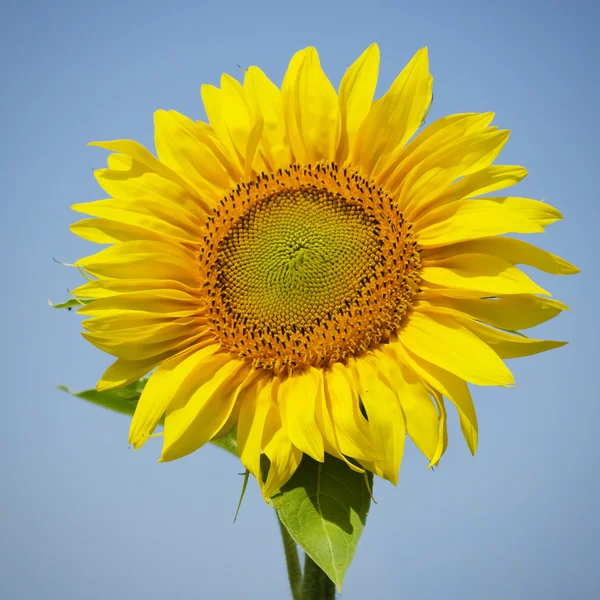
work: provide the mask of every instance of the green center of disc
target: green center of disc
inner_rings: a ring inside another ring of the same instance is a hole
[[[375,274],[376,266],[381,260],[377,223],[363,211],[361,207],[323,189],[302,188],[278,193],[254,206],[236,223],[221,242],[218,261],[218,282],[222,299],[233,319],[263,327],[300,327],[313,325],[337,310],[349,306],[367,281]]]

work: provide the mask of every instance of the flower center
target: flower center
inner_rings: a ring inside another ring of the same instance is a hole
[[[375,264],[381,260],[376,231],[361,207],[350,206],[325,189],[305,188],[284,190],[276,193],[242,216],[222,242],[218,259],[219,269],[218,279],[222,300],[229,312],[239,318],[246,317],[253,323],[268,325],[273,328],[307,327],[340,308],[345,300],[352,301],[366,282],[372,278]]]
[[[312,365],[322,367],[385,342],[398,327],[418,288],[420,260],[416,242],[412,238],[411,227],[396,208],[390,196],[350,169],[339,170],[334,163],[301,166],[295,165],[276,173],[262,174],[249,183],[241,184],[221,205],[209,222],[200,259],[210,298],[210,318],[214,331],[221,343],[236,355],[248,358],[256,367],[271,368],[278,372]]]

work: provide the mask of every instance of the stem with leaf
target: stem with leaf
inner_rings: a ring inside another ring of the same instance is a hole
[[[304,574],[302,574],[296,543],[291,536],[279,518],[278,519],[283,543],[290,586],[293,600],[333,600],[335,597],[335,585],[326,574],[309,556],[305,554],[304,570]]]

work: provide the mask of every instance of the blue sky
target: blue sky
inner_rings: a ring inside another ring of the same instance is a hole
[[[92,250],[67,228],[76,218],[69,205],[103,197],[91,171],[104,165],[105,152],[85,147],[88,141],[129,137],[152,147],[154,109],[176,109],[196,119],[205,118],[198,91],[201,83],[217,83],[222,72],[239,75],[238,66],[259,65],[278,84],[294,51],[315,44],[329,77],[337,85],[345,68],[374,40],[381,44],[380,94],[417,49],[428,44],[436,97],[429,120],[454,112],[495,110],[497,125],[514,131],[500,161],[527,166],[530,176],[517,187],[518,195],[548,199],[566,217],[535,242],[577,264],[583,273],[570,279],[538,275],[536,280],[573,309],[535,332],[541,337],[570,341],[564,349],[510,363],[518,384],[514,390],[475,389],[481,439],[477,457],[471,458],[454,417],[450,419],[450,448],[435,473],[426,470],[426,461],[409,443],[397,488],[378,481],[369,521],[346,580],[343,600],[397,598],[503,599],[600,597],[598,554],[600,493],[593,461],[599,411],[596,388],[598,268],[598,34],[599,7],[591,2],[387,2],[383,1],[225,2],[57,2],[5,2],[0,27],[2,142],[0,149],[3,277],[3,431],[0,456],[0,598],[13,599],[266,599],[287,597],[287,584],[277,524],[255,485],[250,486],[237,523],[232,522],[242,481],[240,464],[217,448],[208,447],[181,461],[158,465],[159,439],[135,453],[127,445],[128,419],[76,401],[53,387],[61,382],[77,389],[92,387],[110,360],[80,338],[78,317],[46,308],[47,296],[60,301],[80,280],[76,271],[53,263],[52,256],[68,263]]]

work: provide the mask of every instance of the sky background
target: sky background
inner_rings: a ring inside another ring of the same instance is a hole
[[[480,424],[478,456],[470,457],[454,415],[450,420],[450,446],[435,474],[409,442],[397,488],[378,480],[368,523],[347,576],[343,599],[584,599],[599,598],[599,488],[595,460],[599,416],[596,376],[598,368],[598,96],[598,4],[590,1],[424,2],[377,1],[219,2],[138,1],[56,2],[3,1],[0,20],[1,198],[3,431],[0,437],[0,597],[7,600],[234,599],[281,599],[289,593],[275,513],[264,503],[254,482],[249,488],[236,525],[232,522],[242,482],[240,463],[212,445],[180,461],[159,465],[160,440],[151,441],[139,453],[127,448],[129,419],[73,399],[54,387],[62,382],[77,390],[93,386],[110,360],[82,339],[77,315],[47,308],[47,297],[60,302],[81,280],[77,272],[52,261],[71,262],[95,249],[67,230],[76,217],[69,205],[104,197],[91,172],[105,165],[106,152],[86,147],[88,141],[131,137],[153,149],[153,111],[173,108],[196,119],[205,119],[198,91],[202,83],[217,84],[222,71],[239,77],[239,66],[259,65],[278,85],[294,51],[315,44],[333,85],[368,44],[378,41],[382,56],[379,96],[418,48],[429,45],[435,97],[429,121],[453,112],[496,111],[496,124],[513,131],[500,162],[527,166],[530,176],[517,187],[517,195],[546,199],[566,217],[535,242],[577,264],[583,272],[571,278],[536,275],[536,280],[573,309],[535,331],[538,337],[569,340],[567,348],[510,363],[517,381],[516,389],[474,389]]]

